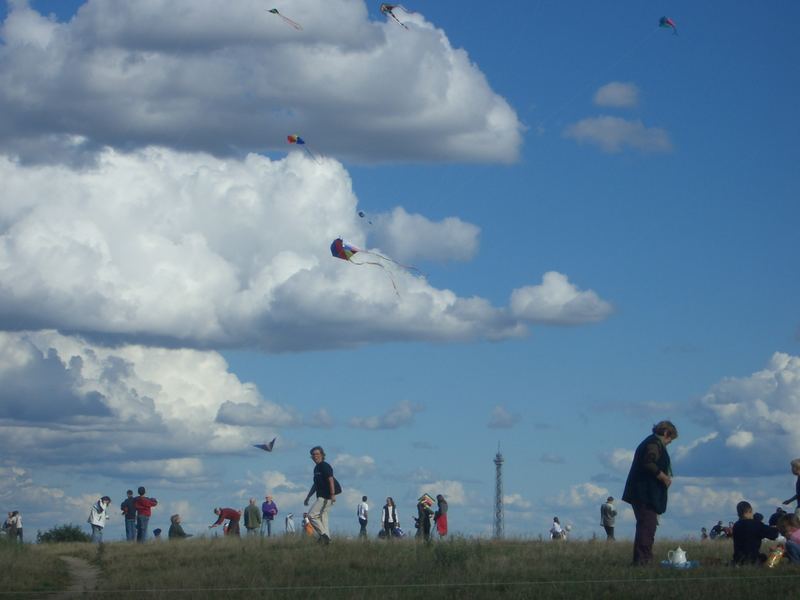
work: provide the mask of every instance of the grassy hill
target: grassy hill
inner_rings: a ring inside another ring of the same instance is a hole
[[[631,543],[522,541],[454,540],[426,545],[407,540],[389,542],[336,540],[328,547],[320,546],[309,538],[278,538],[264,539],[195,539],[182,542],[153,542],[143,545],[112,543],[99,547],[88,544],[27,545],[23,548],[0,544],[0,597],[32,598],[31,592],[65,589],[69,578],[59,554],[80,557],[101,568],[97,597],[138,597],[210,599],[229,598],[425,598],[714,598],[755,600],[770,597],[797,597],[800,586],[800,566],[781,564],[777,569],[726,566],[732,552],[730,542],[680,542],[691,559],[701,560],[701,568],[683,571],[658,567],[630,568]],[[655,545],[658,558],[680,543],[663,540]]]

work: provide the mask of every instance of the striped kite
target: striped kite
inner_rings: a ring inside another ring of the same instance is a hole
[[[320,161],[316,153],[312,151],[306,143],[304,139],[297,135],[293,134],[287,136],[288,143],[297,145],[302,147],[315,162],[320,163]]]
[[[389,278],[397,295],[399,294],[395,281],[390,271],[382,261],[393,264],[406,270],[419,271],[416,267],[401,264],[390,258],[377,253],[362,250],[340,238],[336,238],[331,244],[330,248],[332,256],[360,266],[365,265],[370,265],[378,267],[384,270]],[[360,262],[353,258],[356,254],[360,254],[366,257],[373,257],[377,260],[367,260]]]

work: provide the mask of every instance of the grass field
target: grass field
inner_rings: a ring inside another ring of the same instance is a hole
[[[326,548],[309,539],[288,538],[228,540],[219,538],[131,545],[120,542],[97,547],[90,544],[29,545],[22,549],[3,544],[0,548],[0,597],[47,597],[46,592],[37,596],[34,591],[48,592],[67,587],[67,572],[58,555],[70,555],[88,560],[102,569],[96,593],[90,597],[193,598],[466,598],[701,598],[748,599],[797,597],[800,584],[800,566],[784,564],[775,569],[726,566],[731,554],[730,542],[680,543],[691,559],[701,561],[701,568],[683,571],[655,567],[630,568],[631,542],[570,542],[455,540],[427,545],[404,540],[394,542],[337,540]],[[658,558],[679,543],[663,541],[655,545]]]

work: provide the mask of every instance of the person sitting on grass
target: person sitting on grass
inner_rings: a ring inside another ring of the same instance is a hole
[[[760,552],[760,548],[763,538],[775,540],[779,533],[776,528],[767,526],[762,522],[754,519],[753,508],[749,502],[741,501],[736,507],[739,520],[732,526],[733,548],[734,546],[733,564],[738,565],[764,563],[767,559],[766,555]]]
[[[171,540],[179,540],[187,538],[192,536],[192,534],[186,534],[181,524],[181,517],[179,514],[175,514],[170,517],[171,524],[168,533],[168,538]]]
[[[785,555],[791,563],[800,563],[800,519],[793,513],[785,513],[778,521],[777,528],[786,539],[785,546]]]

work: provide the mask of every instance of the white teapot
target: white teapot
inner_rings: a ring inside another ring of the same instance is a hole
[[[687,562],[687,553],[679,547],[675,550],[669,550],[667,557],[669,562],[674,565],[681,565]]]

